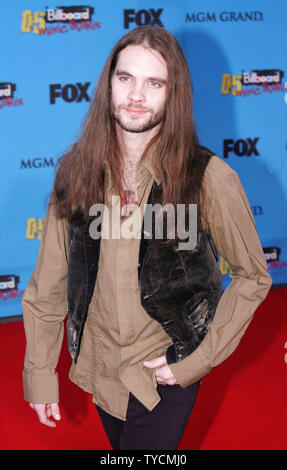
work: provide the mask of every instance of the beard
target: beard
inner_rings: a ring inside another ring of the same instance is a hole
[[[163,121],[165,111],[164,106],[156,112],[150,108],[146,108],[140,105],[120,105],[116,106],[113,102],[111,108],[113,117],[120,127],[124,130],[130,132],[136,133],[140,133],[145,132],[154,128]],[[142,115],[127,115],[125,110],[130,108],[139,110],[147,112]]]

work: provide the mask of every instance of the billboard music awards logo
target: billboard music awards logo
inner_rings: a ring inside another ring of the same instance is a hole
[[[40,218],[36,219],[35,217],[31,217],[27,219],[26,228],[26,240],[36,240],[34,239],[42,240],[42,234],[44,222],[44,218]]]
[[[18,289],[18,284],[21,278],[17,275],[11,274],[0,274],[0,300],[4,300],[5,301],[9,299],[19,298],[23,298],[24,291]]]
[[[62,6],[52,9],[46,6],[46,11],[36,11],[26,10],[22,12],[21,31],[23,33],[33,33],[39,35],[48,35],[59,33],[66,33],[72,31],[94,30],[100,28],[101,26],[100,22],[92,21],[92,18],[94,14],[94,9],[93,7],[81,5],[82,6]]]
[[[287,266],[287,264],[286,260],[280,260],[279,257],[281,252],[281,248],[276,246],[270,246],[266,247],[263,247],[264,256],[266,260],[268,270],[273,269],[278,269],[283,268]],[[218,263],[220,271],[222,275],[230,275],[230,266],[228,262],[220,255],[219,261]],[[253,215],[257,215],[255,214],[253,213]]]
[[[244,71],[240,74],[232,74],[226,73],[222,75],[221,86],[221,94],[226,95],[231,94],[235,96],[247,97],[253,95],[271,94],[275,92],[285,92],[285,101],[287,104],[287,81],[283,82],[284,72],[279,69],[266,69],[262,70],[253,70],[248,72]]]
[[[13,95],[16,89],[16,84],[11,82],[0,82],[0,109],[4,108],[5,107],[15,107],[23,105],[23,99],[21,98],[17,98]]]

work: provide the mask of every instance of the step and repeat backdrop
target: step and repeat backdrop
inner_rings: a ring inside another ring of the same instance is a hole
[[[0,317],[21,315],[21,299],[36,263],[47,205],[53,182],[57,161],[78,137],[81,126],[90,105],[96,81],[115,42],[132,28],[146,24],[162,26],[176,36],[186,54],[193,83],[195,118],[201,143],[211,149],[237,171],[248,196],[274,285],[287,283],[287,236],[286,232],[287,210],[287,74],[286,35],[287,1],[280,0],[275,4],[266,0],[196,0],[152,0],[148,1],[92,0],[85,2],[38,0],[0,0],[0,41],[2,48],[0,71],[0,113],[1,135],[0,204],[1,217],[0,240]],[[228,263],[221,257],[219,262],[225,288],[230,281]]]

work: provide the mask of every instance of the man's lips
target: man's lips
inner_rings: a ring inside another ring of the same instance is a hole
[[[126,109],[124,110],[131,114],[138,115],[144,114],[148,112],[148,110],[147,109],[137,108],[131,108],[127,107],[123,109]]]

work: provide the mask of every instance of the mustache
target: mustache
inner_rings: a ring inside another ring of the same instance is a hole
[[[128,104],[126,105],[121,105],[120,104],[119,109],[125,109],[138,110],[147,112],[152,110],[149,108],[147,108],[139,104]]]

